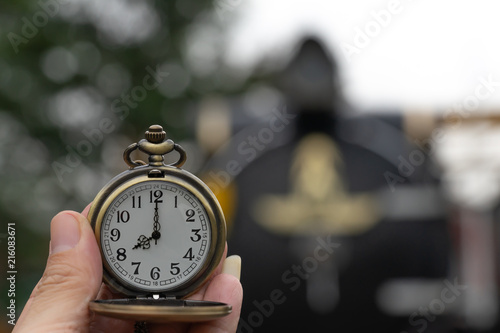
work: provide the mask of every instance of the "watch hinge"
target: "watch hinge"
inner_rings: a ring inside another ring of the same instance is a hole
[[[161,299],[169,299],[171,300],[178,299],[174,296],[167,296],[159,294],[152,294],[148,295],[142,295],[136,296],[136,299],[145,299],[143,300],[150,299],[156,299],[154,300]]]
[[[165,296],[161,298],[166,299],[172,299],[170,300],[178,299],[174,296]]]

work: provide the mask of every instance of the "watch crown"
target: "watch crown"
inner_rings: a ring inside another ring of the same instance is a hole
[[[166,133],[160,125],[151,125],[148,130],[148,131],[145,132],[145,136],[146,140],[152,143],[160,143],[164,141],[166,137]]]

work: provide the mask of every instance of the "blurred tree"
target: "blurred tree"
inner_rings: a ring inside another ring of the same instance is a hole
[[[5,235],[8,223],[16,223],[17,310],[19,314],[33,287],[41,275],[48,251],[49,223],[52,216],[62,209],[82,210],[104,184],[114,175],[125,170],[120,154],[127,145],[141,138],[143,132],[150,124],[161,123],[176,141],[190,138],[194,104],[201,96],[217,90],[236,87],[231,81],[223,78],[229,71],[220,71],[222,15],[228,10],[223,3],[204,0],[150,1],[109,0],[105,1],[21,0],[0,3],[0,181],[0,211],[2,223],[0,236]],[[0,238],[1,254],[6,253],[6,238]],[[2,292],[2,308],[7,305],[6,293]]]

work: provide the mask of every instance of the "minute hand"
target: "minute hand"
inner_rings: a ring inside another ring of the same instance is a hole
[[[161,234],[159,230],[161,229],[161,226],[159,222],[158,203],[159,202],[156,202],[154,215],[153,232],[151,237],[155,240],[155,245],[157,244],[157,240],[161,237]]]

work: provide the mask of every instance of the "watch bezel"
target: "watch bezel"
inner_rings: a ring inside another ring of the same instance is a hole
[[[224,216],[218,200],[210,189],[199,178],[184,170],[171,166],[154,167],[147,165],[128,170],[116,176],[99,192],[93,202],[89,211],[88,218],[95,235],[103,262],[103,280],[114,290],[128,296],[150,296],[156,294],[162,297],[184,298],[194,293],[208,281],[221,260],[225,249],[226,235],[226,226]],[[197,198],[203,207],[208,217],[211,231],[211,240],[206,258],[200,270],[193,276],[178,286],[158,288],[158,291],[143,290],[118,279],[105,258],[101,243],[101,226],[105,213],[116,197],[132,186],[145,181],[163,181],[175,184],[184,188]]]

